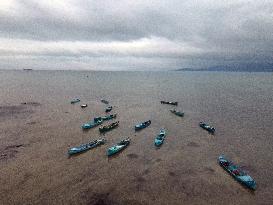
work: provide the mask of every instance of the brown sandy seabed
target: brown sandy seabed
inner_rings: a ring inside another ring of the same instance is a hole
[[[156,83],[158,79],[144,80],[139,84],[133,80],[133,76],[128,81],[133,84],[124,91],[122,84],[115,89],[99,91],[95,94],[63,91],[65,85],[52,82],[55,86],[49,87],[50,80],[41,82],[37,89],[32,81],[25,87],[16,82],[9,91],[1,89],[0,124],[0,182],[0,204],[82,204],[101,205],[180,204],[273,204],[272,127],[272,97],[263,96],[272,94],[270,90],[264,90],[259,97],[244,92],[246,88],[239,86],[237,91],[231,91],[231,84],[213,87],[213,92],[210,93],[210,84],[202,83],[194,83],[194,88],[201,92],[193,94],[189,82],[181,83],[177,92],[182,95],[170,96],[169,91],[177,84],[171,84],[172,88]],[[114,107],[113,113],[118,113],[119,127],[103,136],[108,140],[107,144],[74,157],[68,158],[67,151],[69,147],[96,139],[99,135],[98,128],[83,132],[79,126],[93,117],[104,114],[105,105],[100,102],[100,97],[106,97]],[[222,153],[226,154],[234,161],[239,164],[256,180],[258,187],[254,194],[232,179],[217,163],[217,157]],[[107,147],[119,141],[124,135],[132,138],[130,146],[115,157],[109,158],[105,155]],[[179,100],[178,110],[185,110],[185,118],[177,117],[169,112],[171,106],[159,104],[161,99]],[[161,126],[167,128],[167,137],[161,149],[155,149],[153,141]],[[216,127],[216,135],[211,135],[197,126],[200,120],[205,120]],[[153,120],[151,126],[139,132],[134,133],[133,126],[137,123],[149,119]],[[79,104],[72,105],[68,102],[76,95],[81,97],[83,103],[88,103],[88,108],[81,109]],[[66,90],[73,90],[76,85],[66,85]],[[130,88],[135,87],[134,83],[140,87],[137,93]],[[201,96],[204,90],[210,97]],[[104,95],[110,90],[113,96]],[[155,96],[150,93],[152,88]],[[229,98],[225,97],[229,91]]]

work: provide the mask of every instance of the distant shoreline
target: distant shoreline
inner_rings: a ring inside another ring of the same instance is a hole
[[[188,71],[194,71],[192,72],[201,71],[217,72],[273,72],[273,68],[271,69],[255,70],[247,70],[239,69],[237,70],[233,69],[235,70],[221,69],[196,69],[187,68],[183,69],[177,69],[172,71],[183,71],[181,72]]]
[[[166,70],[81,70],[83,69],[75,70],[65,70],[57,69],[59,70],[41,69],[0,69],[0,71],[60,71],[64,72],[68,71],[73,72],[248,72],[246,73],[254,72],[258,73],[267,72],[273,72],[273,67],[272,69],[256,70],[234,70],[216,69],[194,69],[186,68],[184,69]]]

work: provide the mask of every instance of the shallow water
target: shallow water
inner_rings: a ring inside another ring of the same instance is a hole
[[[3,204],[166,204],[273,204],[273,178],[272,169],[273,133],[272,123],[273,117],[273,73],[189,72],[103,72],[49,71],[0,71],[0,172],[1,180],[0,197]],[[105,134],[107,144],[77,156],[68,158],[67,153],[68,148],[93,140],[100,136],[98,127],[83,133],[81,125],[96,116],[103,115],[106,105],[100,102],[102,98],[108,100],[113,107],[112,113],[118,113],[119,127]],[[247,171],[257,181],[257,190],[253,194],[234,180],[217,164],[217,156],[224,154]],[[115,157],[106,158],[106,148],[126,137],[131,137],[131,145]],[[160,149],[155,149],[153,142],[155,136],[162,127],[166,128],[167,136],[164,143]],[[181,119],[169,111],[173,106],[159,104],[161,100],[178,101],[176,109],[185,112],[185,116]],[[200,121],[205,121],[216,128],[215,135],[211,135],[197,126]],[[149,127],[138,132],[134,132],[134,124],[151,119],[152,123]],[[81,98],[80,103],[71,106],[70,100],[76,97]],[[84,102],[89,106],[83,109],[79,106]]]

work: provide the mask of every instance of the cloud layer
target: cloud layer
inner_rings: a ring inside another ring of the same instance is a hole
[[[37,1],[31,0],[5,0],[0,2],[0,69],[20,69],[24,67],[39,69],[81,69],[104,70],[164,70],[184,68],[205,68],[215,66],[246,66],[252,63],[262,68],[266,65],[273,65],[273,4],[272,0],[256,1],[236,0],[220,1],[216,0],[182,1],[178,0],[160,1],[127,1],[123,0],[117,1],[104,0],[100,1],[72,0],[41,0]]]

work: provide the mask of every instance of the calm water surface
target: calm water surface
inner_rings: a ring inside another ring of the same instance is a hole
[[[273,154],[273,73],[195,72],[120,72],[32,71],[0,71],[0,128],[1,152],[5,157],[0,158],[1,167],[0,172],[4,184],[0,189],[0,196],[7,205],[21,202],[35,204],[58,204],[62,203],[97,204],[101,199],[104,204],[256,204],[273,204],[273,178]],[[72,146],[95,139],[99,136],[97,128],[84,133],[80,128],[81,124],[96,116],[104,114],[105,105],[99,101],[103,98],[107,100],[114,106],[113,112],[118,112],[119,128],[103,136],[108,140],[107,145],[70,159],[66,155],[67,149]],[[258,188],[254,195],[235,181],[217,164],[217,156],[224,154],[244,168],[257,182]],[[116,157],[109,159],[105,156],[106,148],[127,136],[131,137],[132,144]],[[154,149],[153,140],[161,127],[167,128],[167,135],[164,145],[158,150]],[[181,119],[169,113],[171,106],[159,104],[160,100],[179,101],[176,109],[185,112],[185,117]],[[133,127],[137,122],[152,119],[152,126],[135,134]],[[198,127],[199,120],[207,122],[216,128],[216,134],[212,136]],[[82,109],[77,105],[71,105],[70,100],[75,97],[81,98],[82,102],[88,104],[88,108]],[[6,147],[23,143],[22,147],[10,149]],[[23,107],[21,102],[33,102]]]

